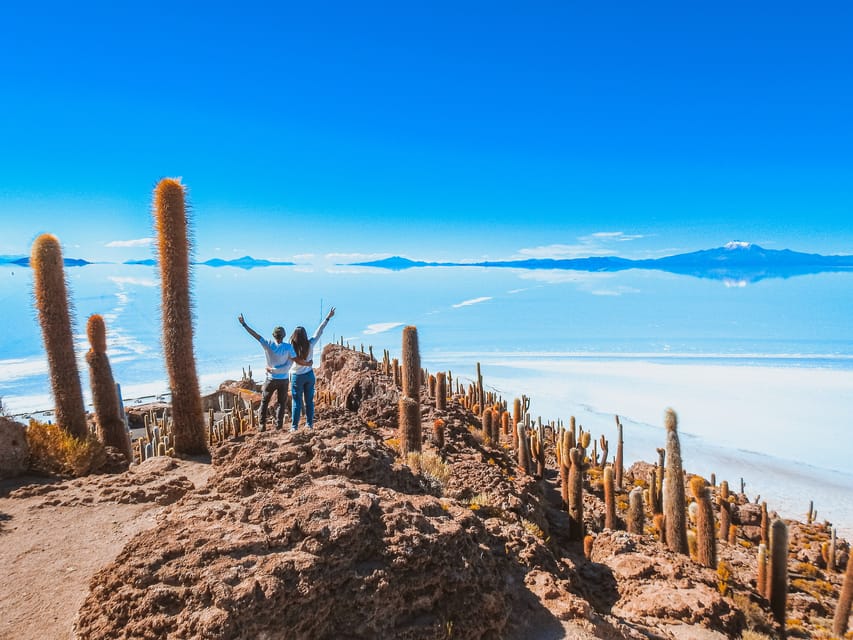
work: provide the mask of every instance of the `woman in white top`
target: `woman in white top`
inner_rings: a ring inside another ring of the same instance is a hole
[[[314,401],[315,375],[312,367],[294,364],[290,370],[291,388],[291,394],[293,402],[291,422],[291,431],[296,431],[304,405],[307,425],[308,429],[313,429],[314,413]],[[296,327],[290,340],[298,358],[303,361],[313,361],[313,349],[329,321],[335,315],[335,308],[332,307],[324,320],[317,329],[312,337],[308,339],[306,330],[301,326]]]

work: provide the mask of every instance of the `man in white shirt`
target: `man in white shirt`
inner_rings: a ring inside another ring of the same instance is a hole
[[[278,403],[276,413],[276,429],[281,430],[282,428],[289,384],[289,370],[296,357],[295,351],[289,342],[283,341],[286,333],[283,327],[279,326],[274,329],[272,334],[274,342],[264,338],[247,325],[241,313],[237,320],[245,330],[260,343],[264,350],[267,364],[267,376],[262,389],[262,396],[259,431],[265,431],[268,406],[273,393],[276,394]],[[310,367],[311,361],[304,361]]]

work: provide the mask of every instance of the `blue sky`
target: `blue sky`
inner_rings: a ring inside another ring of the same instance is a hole
[[[1,254],[25,254],[38,233],[53,232],[69,256],[105,260],[151,257],[150,193],[159,177],[180,176],[190,190],[197,258],[251,256],[315,261],[331,254],[403,255],[429,260],[615,254],[636,257],[718,246],[735,239],[822,253],[853,253],[853,5],[847,2],[591,3],[567,2],[499,2],[227,3],[45,3],[4,7],[0,16],[0,178]]]

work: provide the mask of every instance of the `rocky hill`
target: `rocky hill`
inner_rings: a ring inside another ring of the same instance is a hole
[[[768,601],[756,591],[756,546],[761,511],[743,496],[737,499],[732,518],[740,531],[733,544],[719,542],[717,555],[731,570],[727,576],[662,547],[650,522],[644,534],[628,534],[623,528],[625,497],[622,493],[616,527],[605,530],[602,486],[595,473],[586,474],[584,497],[588,547],[571,539],[551,450],[542,479],[520,472],[508,441],[486,446],[478,417],[453,400],[442,410],[422,399],[423,453],[403,461],[397,452],[397,387],[370,356],[336,345],[328,345],[318,375],[318,417],[314,431],[246,433],[215,447],[208,462],[153,458],[121,474],[33,484],[6,481],[0,500],[0,542],[7,542],[3,565],[31,555],[33,546],[64,543],[44,537],[49,521],[90,523],[66,554],[88,545],[79,538],[104,538],[103,555],[84,566],[86,590],[73,597],[62,590],[59,566],[43,566],[43,585],[6,584],[0,603],[0,619],[8,616],[11,591],[55,590],[61,612],[55,624],[20,626],[50,610],[50,596],[36,608],[24,597],[15,598],[17,626],[0,626],[0,637],[274,639],[289,638],[737,638],[746,630],[773,633]],[[791,523],[789,635],[826,638],[842,576],[821,566],[820,544],[829,538],[826,525]],[[626,471],[626,487],[648,476],[649,464],[639,463]],[[92,517],[95,510],[107,512],[121,505],[138,511],[105,519]],[[438,418],[445,424],[445,443],[439,449],[430,431]],[[846,564],[847,544],[839,543],[839,566]],[[52,556],[54,565],[69,561],[62,553]],[[26,579],[40,580],[35,570]]]

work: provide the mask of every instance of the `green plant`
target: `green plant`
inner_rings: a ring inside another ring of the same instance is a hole
[[[94,435],[88,432],[82,439],[73,436],[56,424],[44,423],[31,419],[26,432],[27,440],[30,452],[30,468],[35,472],[81,477],[99,469],[106,461],[104,446]]]
[[[193,349],[193,331],[190,289],[188,225],[185,202],[185,190],[179,181],[167,178],[160,181],[155,190],[154,199],[154,213],[161,281],[162,340],[172,397],[172,413],[176,452],[180,454],[196,454],[206,452],[205,424]]]
[[[87,320],[87,332],[90,348],[86,355],[86,360],[89,367],[90,380],[98,434],[101,440],[105,445],[114,447],[123,453],[128,463],[133,460],[130,439],[121,414],[116,387],[106,349],[107,344],[105,323],[102,315],[94,314]]]
[[[688,554],[684,485],[680,445],[677,430],[677,416],[673,409],[667,409],[665,417],[666,435],[666,470],[664,478],[663,501],[664,522],[666,528],[665,539],[669,549],[677,553]]]
[[[34,298],[48,361],[51,386],[55,404],[56,422],[71,435],[84,440],[88,434],[88,430],[79,373],[75,354],[71,318],[71,306],[67,292],[61,247],[57,237],[44,233],[36,239],[32,246],[31,261],[33,276]]]

